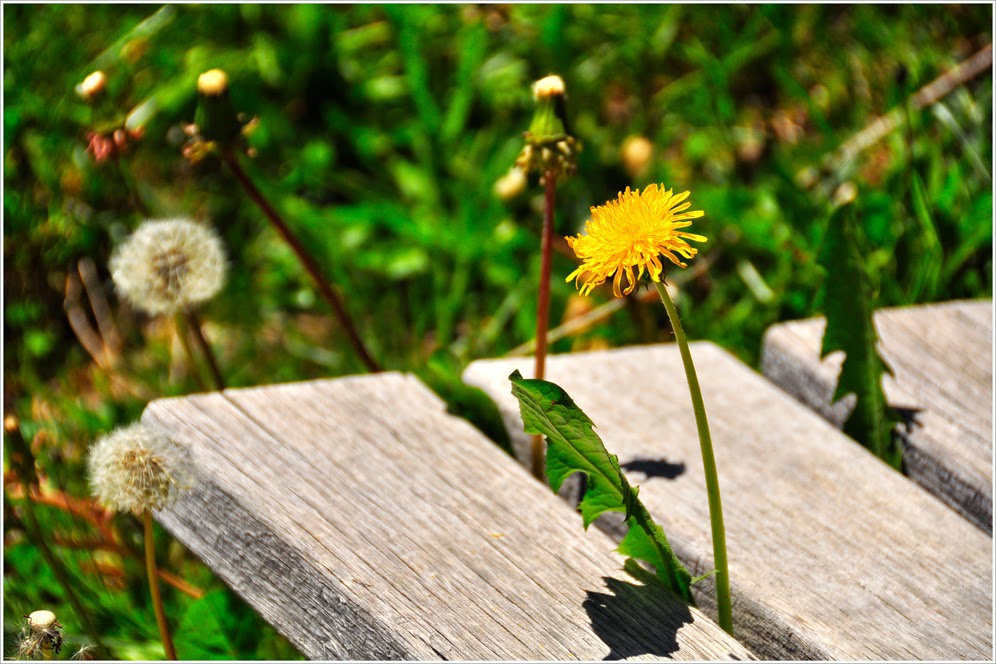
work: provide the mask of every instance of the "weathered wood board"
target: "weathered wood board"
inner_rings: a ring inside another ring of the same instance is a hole
[[[715,345],[704,342],[691,344],[714,439],[726,520],[736,636],[761,657],[811,659],[989,659],[992,655],[992,539],[844,436],[816,414]],[[549,357],[546,377],[562,386],[591,418],[610,452],[617,455],[631,482],[641,486],[640,497],[663,526],[675,550],[695,576],[712,570],[712,553],[707,498],[693,413],[677,346],[671,344]],[[513,436],[525,436],[507,376],[516,368],[531,375],[531,362],[518,358],[472,362],[463,379],[495,397]],[[700,605],[710,610],[714,601],[712,583],[696,584]]]
[[[396,374],[370,376],[240,390],[155,401],[142,417],[190,446],[198,477],[194,490],[155,517],[308,657],[322,659],[594,660],[609,657],[694,660],[753,659],[753,655],[708,619],[660,587],[642,584],[622,570],[624,559],[613,551],[615,542],[596,529],[584,532],[579,516],[469,424],[445,413],[445,405],[416,379]]]
[[[917,410],[915,426],[898,428],[904,444],[904,467],[911,478],[991,535],[993,524],[993,420],[993,375],[992,300],[951,302],[941,304],[880,310],[874,314],[881,354],[895,373],[882,381],[888,402],[894,406]],[[844,353],[831,353],[821,363],[819,355],[826,320],[819,318],[778,324],[767,331],[762,352],[762,370],[764,375],[840,428],[854,407],[853,395],[831,404]]]

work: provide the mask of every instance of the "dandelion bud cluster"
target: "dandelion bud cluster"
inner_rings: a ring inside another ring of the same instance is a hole
[[[229,78],[225,71],[216,68],[203,72],[197,80],[198,104],[194,123],[185,126],[184,131],[188,137],[182,149],[182,154],[192,165],[196,165],[211,156],[229,149],[243,150],[248,157],[255,157],[255,149],[245,145],[245,139],[259,126],[258,118],[249,118],[246,114],[236,112],[230,95]]]
[[[113,253],[110,263],[110,271],[119,293],[135,307],[152,315],[175,313],[212,298],[223,286],[227,271],[227,265],[221,240],[212,229],[187,219],[147,220]]]
[[[192,477],[186,448],[171,439],[159,430],[141,423],[119,429],[100,439],[91,447],[88,462],[89,476],[92,490],[102,504],[117,512],[129,511],[135,514],[162,508],[175,501],[181,491],[189,488]]]
[[[515,165],[525,173],[536,171],[540,173],[540,183],[544,183],[548,172],[556,179],[575,173],[577,169],[576,156],[582,146],[570,132],[566,118],[566,94],[564,82],[559,76],[551,75],[536,81],[533,86],[534,98],[537,104],[529,130],[524,133],[526,144],[516,159]]]

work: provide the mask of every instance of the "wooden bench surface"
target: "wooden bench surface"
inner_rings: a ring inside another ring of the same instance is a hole
[[[155,401],[142,417],[190,446],[198,475],[196,486],[174,505],[155,517],[308,657],[323,659],[595,660],[610,657],[695,660],[754,659],[752,654],[708,619],[657,585],[643,585],[625,572],[613,540],[596,529],[584,532],[579,516],[469,424],[446,414],[444,404],[415,378],[392,374],[237,390]]]
[[[815,659],[986,659],[992,656],[992,540],[936,499],[841,434],[827,422],[717,346],[702,341],[692,345],[715,446],[726,520],[736,635],[761,657]],[[610,452],[617,454],[632,483],[641,486],[640,497],[662,524],[676,552],[695,576],[711,570],[712,552],[706,492],[693,413],[677,346],[671,344],[549,357],[546,376],[563,387],[592,420]],[[483,388],[497,401],[513,436],[525,437],[507,377],[516,367],[529,376],[532,360],[515,358],[474,362],[465,370],[464,381]],[[704,609],[713,602],[712,583],[693,586]]]
[[[888,402],[894,406],[917,409],[916,426],[898,428],[904,442],[906,470],[911,478],[991,535],[992,531],[993,393],[992,300],[952,302],[941,304],[880,310],[874,314],[882,355],[892,368],[895,377],[887,376],[883,383]],[[765,335],[762,357],[763,374],[840,428],[854,406],[853,395],[831,404],[844,353],[831,353],[822,363],[818,357],[826,320],[818,318],[775,325]]]

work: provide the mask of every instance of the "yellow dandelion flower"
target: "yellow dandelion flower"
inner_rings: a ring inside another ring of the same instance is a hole
[[[678,256],[691,260],[699,250],[690,246],[686,240],[705,242],[707,237],[678,230],[690,226],[691,220],[703,216],[704,211],[686,211],[692,204],[684,200],[690,195],[688,191],[676,195],[672,192],[652,183],[642,191],[631,191],[629,187],[614,200],[603,205],[591,208],[591,218],[586,224],[585,235],[566,237],[568,243],[582,261],[582,265],[567,277],[566,282],[574,279],[576,283],[585,275],[584,283],[578,287],[582,295],[586,295],[609,278],[613,276],[613,292],[616,297],[631,293],[646,272],[654,282],[660,282],[663,265],[660,259],[662,255],[680,267],[688,267]]]

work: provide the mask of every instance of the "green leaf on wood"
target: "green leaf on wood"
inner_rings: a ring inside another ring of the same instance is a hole
[[[901,469],[902,449],[891,432],[899,419],[894,411],[886,402],[882,386],[883,373],[893,373],[876,349],[877,337],[872,317],[871,295],[856,238],[857,230],[851,205],[843,205],[831,215],[819,261],[827,272],[823,292],[824,311],[827,321],[822,343],[821,358],[837,350],[843,351],[846,355],[833,399],[835,401],[851,393],[856,395],[856,405],[844,424],[843,431],[896,469]]]
[[[576,471],[587,475],[586,491],[579,507],[586,528],[600,515],[613,510],[625,514],[629,530],[618,549],[622,554],[651,564],[660,580],[690,604],[694,604],[690,591],[691,576],[674,554],[662,529],[652,518],[638,496],[638,487],[631,487],[620,468],[617,457],[608,452],[600,438],[593,430],[593,423],[562,388],[551,382],[524,378],[516,370],[510,377],[513,395],[518,399],[526,433],[544,435],[548,442],[546,464],[548,480],[554,492],[558,491],[565,480]]]

